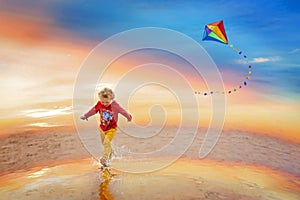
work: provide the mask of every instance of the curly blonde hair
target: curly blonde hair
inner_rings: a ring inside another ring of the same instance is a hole
[[[114,93],[111,89],[107,88],[102,89],[98,94],[98,96],[101,100],[101,98],[109,98],[113,100],[115,98],[115,94]]]

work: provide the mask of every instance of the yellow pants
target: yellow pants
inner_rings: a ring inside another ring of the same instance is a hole
[[[104,147],[104,149],[103,158],[108,159],[109,159],[111,155],[113,152],[112,145],[111,147],[111,142],[115,135],[117,131],[117,129],[111,129],[106,131],[102,131],[100,128],[101,140]]]

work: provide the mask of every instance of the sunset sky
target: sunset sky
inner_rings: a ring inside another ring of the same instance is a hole
[[[207,52],[216,64],[223,78],[225,90],[241,85],[247,72],[247,65],[241,61],[241,56],[227,45],[209,41],[202,41],[204,25],[223,19],[229,42],[244,52],[253,68],[248,86],[234,93],[226,96],[226,110],[225,129],[247,131],[266,134],[300,143],[300,86],[300,34],[300,5],[298,1],[260,1],[253,4],[253,1],[225,1],[221,0],[213,1],[113,1],[105,2],[93,0],[88,1],[78,0],[67,1],[0,0],[0,88],[1,92],[0,111],[1,134],[25,127],[44,127],[73,126],[72,104],[73,92],[78,72],[91,51],[101,42],[113,35],[133,28],[152,27],[161,27],[177,31],[188,36],[200,44]],[[207,89],[202,78],[194,75],[193,69],[175,56],[161,51],[141,51],[133,55],[128,55],[114,62],[98,85],[93,86],[96,90],[99,85],[114,87],[122,75],[135,67],[156,61],[179,71],[195,91]],[[173,125],[179,122],[180,112],[176,98],[159,86],[147,86],[137,91],[130,100],[116,98],[135,116],[134,123],[147,124],[150,120],[148,111],[154,105],[163,105],[170,118],[169,123]],[[126,88],[147,76],[164,79],[180,90],[182,85],[176,76],[163,67],[152,66],[154,70],[144,67],[132,74],[132,79],[125,79],[122,87]],[[211,114],[211,98],[191,93],[191,98],[197,98],[202,119],[200,126],[208,126]],[[92,106],[94,102],[87,102],[86,111]],[[153,118],[162,116],[153,114]],[[129,101],[129,106],[123,103]],[[92,94],[86,94],[87,98]]]

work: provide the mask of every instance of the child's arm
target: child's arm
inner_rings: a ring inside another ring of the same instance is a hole
[[[85,120],[89,121],[88,120],[88,118],[92,116],[98,112],[99,112],[99,106],[100,102],[98,102],[94,107],[87,112],[87,113],[80,117],[80,119]]]
[[[131,121],[132,119],[131,113],[130,115],[124,108],[122,108],[115,100],[114,102],[114,106],[116,110],[118,110],[119,113],[123,115],[123,116],[127,118],[128,121]]]

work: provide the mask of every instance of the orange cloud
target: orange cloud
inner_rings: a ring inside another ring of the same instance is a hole
[[[31,18],[28,16],[21,16],[15,15],[8,13],[0,13],[0,34],[3,39],[8,40],[12,40],[16,42],[31,43],[29,44],[42,43],[48,41],[54,38],[52,33],[56,31],[53,23],[51,19],[41,15],[38,19]]]

